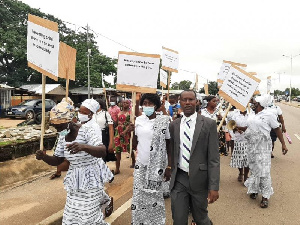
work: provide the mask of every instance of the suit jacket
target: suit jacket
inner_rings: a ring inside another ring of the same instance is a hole
[[[219,190],[220,168],[219,143],[217,130],[217,126],[215,121],[209,118],[207,118],[201,115],[197,114],[197,116],[193,138],[190,157],[189,166],[189,185],[192,191],[201,192],[209,190]],[[174,186],[175,181],[178,167],[178,162],[180,151],[180,128],[181,118],[177,119],[170,124],[170,132],[171,138],[170,142],[172,165],[171,163],[172,170],[170,186],[171,191]]]

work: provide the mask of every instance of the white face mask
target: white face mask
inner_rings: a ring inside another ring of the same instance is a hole
[[[80,121],[81,122],[85,122],[89,120],[90,120],[89,115],[82,114],[78,112],[78,118]]]

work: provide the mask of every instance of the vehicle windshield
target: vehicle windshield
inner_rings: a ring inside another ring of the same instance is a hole
[[[18,105],[34,106],[35,102],[35,101],[30,100],[26,100],[22,102]]]

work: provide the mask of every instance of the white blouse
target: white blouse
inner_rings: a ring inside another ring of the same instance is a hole
[[[278,124],[277,117],[272,112],[266,109],[265,109],[260,112],[254,115],[249,115],[247,122],[247,127],[254,131],[259,131],[265,134],[266,135],[270,135],[271,128],[272,129],[274,129],[279,127],[279,122]]]
[[[142,114],[142,115],[136,118],[135,125],[135,135],[136,135],[138,139],[137,154],[137,160],[143,164],[144,165],[148,165],[150,154],[150,148],[154,130],[153,126],[154,124],[155,119],[151,119],[151,120],[144,114]],[[169,128],[168,125],[166,131],[165,135],[166,139],[170,139],[170,135]]]
[[[113,124],[113,121],[110,114],[106,111],[102,110],[93,115],[94,118],[97,124],[99,125],[101,130],[105,128],[106,120],[107,117],[107,124]],[[105,119],[105,115],[106,113],[106,117]]]

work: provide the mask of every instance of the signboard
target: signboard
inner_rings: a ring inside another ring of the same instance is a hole
[[[208,86],[208,84],[204,84],[204,87],[205,95],[209,95]]]
[[[161,69],[160,70],[160,84],[163,88],[167,88],[166,87],[168,83],[168,76],[167,72]]]
[[[76,49],[73,48],[66,44],[62,42],[60,42],[59,53],[59,77],[62,78],[69,79],[75,81],[75,74],[76,56]]]
[[[58,80],[58,68],[59,46],[59,41],[58,24],[54,22],[29,14],[28,14],[27,37],[27,56],[28,66],[49,77],[55,80]]]
[[[222,65],[218,74],[217,82],[219,83],[218,86],[219,87],[221,86],[226,77],[232,65],[238,66],[241,67],[247,67],[247,65],[245,64],[235,63],[230,61],[226,61],[224,59]],[[221,85],[219,85],[220,83]]]
[[[252,97],[260,82],[261,81],[257,78],[251,75],[245,71],[234,65],[232,65],[223,83],[219,92],[220,97],[221,96],[228,101],[237,108],[241,110],[241,111],[245,111],[248,103],[251,98]]]
[[[132,92],[137,91],[135,92],[152,93],[156,93],[158,76],[160,61],[160,55],[149,54],[130,52],[126,52],[120,51],[119,53],[117,75],[117,84],[116,86],[117,90],[129,91]]]
[[[174,72],[178,73],[179,57],[178,52],[164,47],[162,47],[162,69],[172,72]]]
[[[268,76],[267,79],[267,93],[269,94],[271,90],[271,76]]]

